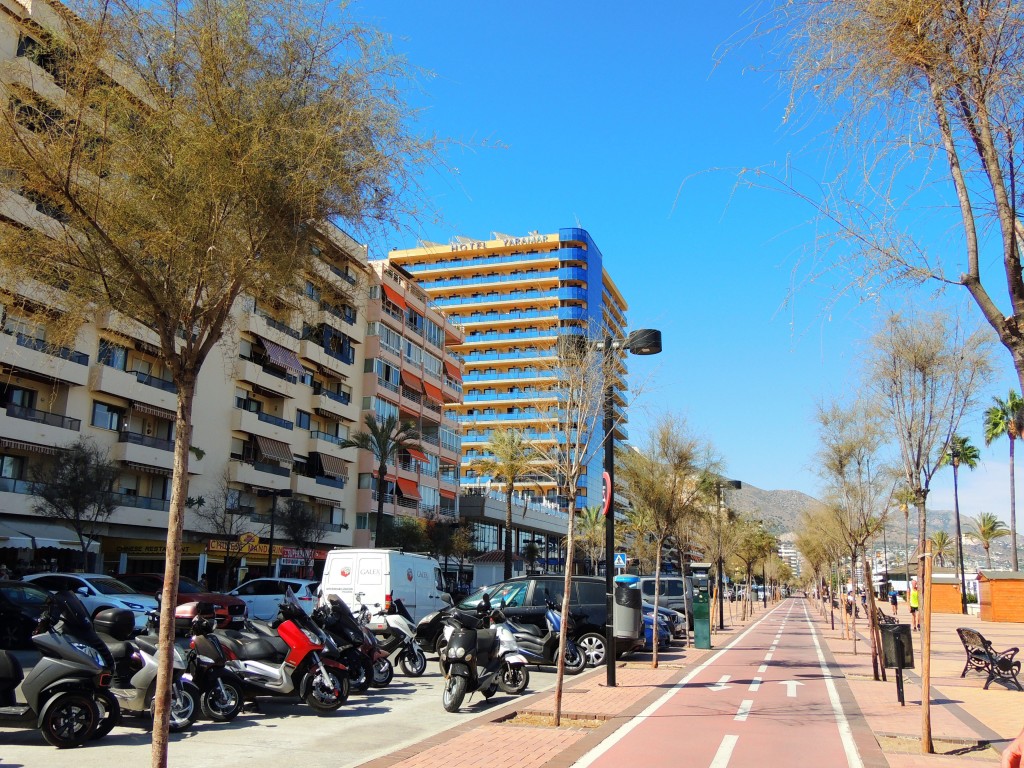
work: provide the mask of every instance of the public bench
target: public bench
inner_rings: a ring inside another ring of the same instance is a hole
[[[990,642],[975,630],[967,628],[957,628],[957,632],[967,655],[966,663],[961,675],[962,679],[969,670],[984,672],[989,676],[983,688],[988,689],[992,681],[998,679],[1015,686],[1019,691],[1024,691],[1017,676],[1020,672],[1021,662],[1014,660],[1014,656],[1019,652],[1019,648],[1013,647],[1001,652],[995,650]]]
[[[886,614],[881,607],[877,606],[876,607],[877,624],[880,626],[889,625],[896,625],[898,621],[896,617]]]

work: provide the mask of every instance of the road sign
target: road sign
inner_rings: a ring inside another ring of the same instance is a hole
[[[614,567],[618,569],[625,569],[627,566],[627,553],[614,553]]]

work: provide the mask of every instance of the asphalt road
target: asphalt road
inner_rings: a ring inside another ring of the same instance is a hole
[[[506,705],[513,698],[500,692],[487,701],[478,695],[468,698],[458,714],[445,713],[441,702],[442,682],[435,656],[430,656],[426,673],[420,678],[407,678],[398,669],[390,686],[352,695],[345,706],[332,715],[319,717],[306,706],[283,699],[261,699],[261,713],[244,713],[227,725],[198,720],[191,731],[170,736],[169,764],[173,766],[268,766],[275,768],[288,766],[346,768],[370,760],[459,724],[486,711]],[[105,739],[82,748],[60,751],[46,744],[38,731],[0,728],[0,767],[103,768],[149,765],[150,737],[147,718],[130,716]],[[554,668],[530,667],[531,680],[528,692],[538,692],[554,685]],[[32,659],[32,653],[18,654],[25,660]]]

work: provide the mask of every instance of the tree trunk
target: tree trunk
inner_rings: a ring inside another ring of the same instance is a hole
[[[174,655],[171,651],[175,638],[174,614],[177,601],[185,507],[188,491],[188,463],[192,429],[191,418],[195,387],[195,377],[189,377],[177,383],[178,389],[172,487],[167,528],[165,577],[161,594],[159,637],[160,652],[157,657],[158,666],[154,704],[151,761],[152,768],[167,768],[170,701]]]
[[[1011,569],[1016,572],[1019,571],[1017,549],[1016,521],[1015,508],[1015,492],[1014,445],[1015,441],[1011,435],[1010,442],[1010,459],[1009,463],[1010,479],[1010,540],[1011,546],[1010,557]]]
[[[513,489],[512,483],[508,483],[506,491],[506,507],[505,526],[504,549],[504,579],[507,580],[512,577],[512,511]]]
[[[568,512],[569,516],[566,539],[566,551],[561,612],[558,647],[564,649],[567,642],[567,630],[570,614],[571,576],[574,550],[575,498],[574,492],[570,497]],[[559,728],[561,721],[562,696],[565,667],[565,656],[562,652],[557,660],[554,709],[554,726]],[[606,653],[613,653],[613,649],[606,648]]]
[[[864,556],[866,581],[873,587],[867,590],[868,603],[868,624],[871,643],[871,653],[873,674],[874,680],[885,680],[886,676],[885,670],[880,658],[881,639],[878,624],[878,615],[873,586],[873,570],[870,566],[870,561],[865,547]]]
[[[851,587],[853,591],[853,596],[852,609],[849,614],[850,620],[850,634],[853,644],[853,655],[857,656],[857,627],[856,620],[858,609],[858,603],[856,591],[856,565],[858,561],[856,548],[851,549]]]
[[[377,518],[375,522],[375,533],[374,548],[381,547],[381,540],[383,532],[384,507],[385,503],[386,473],[387,466],[386,457],[381,460],[378,469],[377,496]]]
[[[924,556],[927,538],[927,516],[926,505],[927,489],[919,489],[917,493],[916,505],[918,510],[918,522],[919,526],[918,539],[918,576],[923,573]],[[923,592],[924,586],[918,578],[921,591]]]
[[[657,551],[655,561],[655,590],[653,603],[654,607],[652,618],[652,668],[658,668],[658,645],[659,617],[658,610],[659,606],[660,586],[661,552],[663,542],[659,540],[659,545]]]

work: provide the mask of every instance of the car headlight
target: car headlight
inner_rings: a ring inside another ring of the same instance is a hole
[[[106,666],[104,659],[96,649],[88,645],[82,643],[72,642],[71,646],[94,662],[97,666],[102,667]]]

